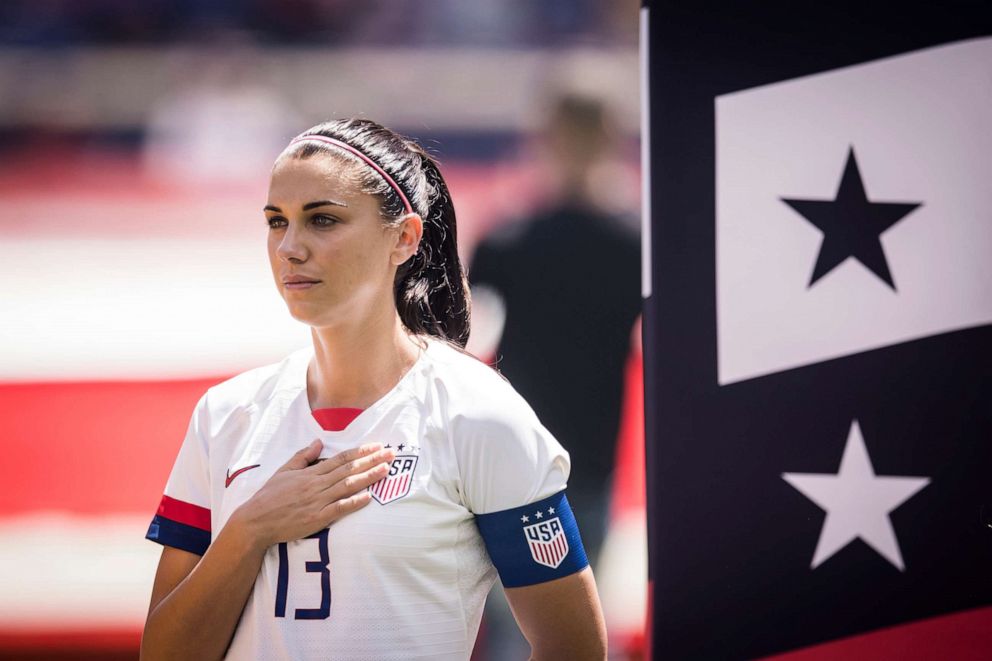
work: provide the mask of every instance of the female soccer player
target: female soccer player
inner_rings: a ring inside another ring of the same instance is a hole
[[[369,120],[324,122],[294,139],[274,163],[265,214],[269,226],[268,253],[275,282],[293,317],[311,326],[313,345],[274,365],[246,372],[209,390],[199,402],[147,537],[163,545],[142,643],[143,659],[468,659],[478,630],[484,601],[498,570],[515,616],[537,659],[602,659],[605,655],[605,629],[595,586],[564,491],[569,470],[568,454],[539,422],[531,409],[497,373],[461,351],[469,334],[469,296],[457,253],[455,214],[447,188],[436,164],[418,145]]]

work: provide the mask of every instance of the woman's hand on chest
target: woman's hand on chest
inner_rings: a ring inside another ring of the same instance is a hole
[[[280,542],[300,539],[327,527],[335,521],[367,505],[372,497],[366,488],[385,477],[395,456],[393,449],[384,449],[378,444],[370,444],[347,450],[327,459],[317,461],[323,446],[320,440],[316,440],[299,451],[285,464],[250,498],[233,513],[229,522],[244,527],[262,550]]]

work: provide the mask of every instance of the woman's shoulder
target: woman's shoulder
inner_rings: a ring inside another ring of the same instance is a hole
[[[531,407],[509,382],[490,366],[450,346],[436,351],[435,388],[443,421],[458,472],[458,481],[462,502],[471,511],[477,513],[497,512],[540,500],[563,489],[569,474],[569,455],[554,436],[541,423]]]
[[[452,394],[460,394],[471,397],[484,393],[500,396],[519,396],[507,380],[496,368],[482,361],[466,351],[442,341],[432,340],[429,350],[435,373],[435,378],[447,385],[452,389],[457,388]]]
[[[441,342],[435,342],[431,350],[434,369],[433,377],[437,388],[444,400],[444,407],[449,420],[474,426],[492,424],[501,426],[509,424],[536,423],[536,416],[527,402],[513,387],[511,383],[492,366],[463,351]]]

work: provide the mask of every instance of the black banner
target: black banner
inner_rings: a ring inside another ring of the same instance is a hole
[[[987,2],[914,2],[704,3],[649,2],[644,10],[649,95],[650,255],[644,326],[653,650],[656,658],[760,657],[897,626],[919,650],[956,649],[955,620],[922,644],[919,625],[948,614],[972,614],[992,629],[992,371],[992,12]],[[971,633],[964,643],[976,653],[992,636]]]

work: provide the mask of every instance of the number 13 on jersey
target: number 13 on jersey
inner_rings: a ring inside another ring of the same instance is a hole
[[[321,601],[318,608],[296,608],[294,616],[296,620],[325,619],[329,617],[331,601],[330,572],[328,566],[329,561],[328,538],[329,529],[324,529],[303,539],[317,539],[318,545],[319,560],[305,561],[305,572],[319,574],[321,590]],[[288,543],[284,542],[278,545],[279,562],[275,606],[275,617],[286,617],[286,605],[289,589],[289,562]]]

